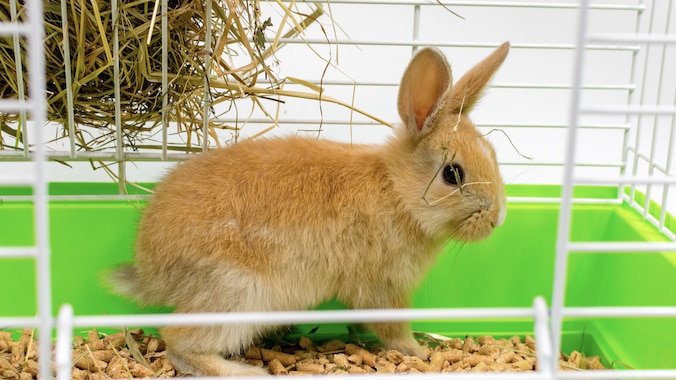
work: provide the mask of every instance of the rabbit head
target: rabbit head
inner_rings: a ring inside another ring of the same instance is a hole
[[[403,122],[391,143],[391,170],[397,174],[392,176],[402,196],[402,201],[426,232],[441,239],[451,238],[461,241],[477,241],[486,237],[504,221],[506,213],[506,199],[494,149],[473,124],[467,116],[479,99],[483,90],[508,53],[509,43],[504,43],[489,56],[475,66],[453,85],[451,69],[443,54],[435,48],[425,48],[416,54],[403,75],[398,96],[398,111]]]

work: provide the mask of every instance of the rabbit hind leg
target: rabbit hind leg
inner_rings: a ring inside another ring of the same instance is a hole
[[[203,354],[183,352],[179,354],[174,352],[168,351],[168,357],[171,362],[179,373],[183,375],[204,376],[264,376],[269,374],[266,369],[226,359],[220,355],[216,354]]]
[[[255,326],[211,326],[189,327],[174,326],[161,329],[160,334],[163,338],[167,346],[167,354],[170,361],[180,374],[191,374],[197,376],[260,376],[269,374],[266,369],[226,359],[224,355],[237,353],[250,344],[256,332]]]

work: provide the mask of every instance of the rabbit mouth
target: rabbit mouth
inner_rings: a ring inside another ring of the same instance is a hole
[[[482,240],[488,237],[499,224],[500,220],[495,214],[495,212],[487,210],[478,210],[470,215],[461,222],[457,230],[456,237],[468,242],[474,242]]]

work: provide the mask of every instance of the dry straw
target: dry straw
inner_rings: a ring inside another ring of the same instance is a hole
[[[311,12],[298,12],[291,3],[273,2],[282,19],[278,26],[262,19],[259,1],[217,0],[212,2],[212,11],[208,15],[205,0],[168,0],[168,14],[158,14],[158,0],[126,0],[118,2],[117,14],[112,13],[111,2],[98,0],[65,0],[67,34],[63,30],[61,0],[44,0],[44,8],[48,109],[48,119],[64,126],[55,138],[62,138],[72,133],[79,150],[93,151],[116,145],[115,102],[119,102],[123,144],[126,149],[145,148],[160,149],[159,143],[150,139],[157,131],[162,119],[162,49],[161,16],[168,20],[168,120],[176,125],[185,144],[168,147],[177,150],[194,150],[202,144],[204,98],[223,105],[224,113],[232,109],[237,100],[248,98],[276,124],[274,112],[267,112],[259,100],[264,97],[269,98],[297,97],[347,105],[323,95],[320,88],[300,78],[277,79],[266,62],[282,47],[278,42],[280,38],[298,36],[323,13],[321,6],[314,4]],[[27,80],[25,68],[17,71],[15,51],[16,37],[0,37],[0,99],[17,98],[22,84],[17,73],[23,72],[23,87]],[[23,149],[22,133],[23,123],[17,114],[0,113],[0,149]],[[64,46],[64,34],[68,37],[71,67],[74,119],[74,128],[69,133]],[[24,20],[26,11],[18,0],[0,0],[0,21]],[[118,29],[120,97],[116,99],[115,90],[113,31],[115,24]],[[288,80],[306,87],[307,91],[287,91],[282,87]],[[209,134],[218,128],[236,128],[209,121]],[[25,41],[19,39],[18,43],[25,66]],[[261,74],[272,83],[262,85],[256,83]],[[265,35],[274,36],[274,41],[266,45]]]

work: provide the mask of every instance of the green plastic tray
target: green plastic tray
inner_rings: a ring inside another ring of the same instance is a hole
[[[450,244],[415,295],[414,307],[531,307],[534,297],[542,294],[549,302],[552,289],[558,205],[554,203],[510,203],[506,222],[486,241],[474,244]],[[109,293],[101,284],[102,271],[130,259],[142,202],[118,200],[58,200],[50,203],[52,255],[52,280],[54,314],[63,303],[73,304],[76,315],[118,314],[162,311],[157,308],[142,309],[129,301]],[[676,306],[676,252],[638,252],[613,255],[605,253],[575,253],[570,256],[566,296],[566,306]],[[601,355],[604,364],[621,368],[620,362],[637,369],[664,369],[676,367],[676,318],[577,318],[564,321],[562,351],[580,350],[588,355]],[[628,205],[581,205],[574,206],[572,241],[669,241]],[[30,259],[1,259],[0,266],[3,282],[0,307],[0,317],[33,316],[36,312],[35,263]],[[31,203],[6,196],[30,194],[30,190],[23,188],[0,188],[0,246],[24,246],[33,244],[33,211]],[[489,320],[461,320],[414,323],[414,329],[457,337],[484,335],[507,336],[532,334],[532,320],[495,319]],[[108,184],[51,184],[51,194],[116,194],[116,186]],[[508,195],[529,196],[558,196],[560,189],[555,186],[511,186]],[[584,197],[616,198],[616,188],[579,188],[575,194]],[[324,326],[319,330],[327,334],[338,333],[336,326]],[[674,218],[667,221],[673,230]],[[324,308],[335,307],[329,302]]]

